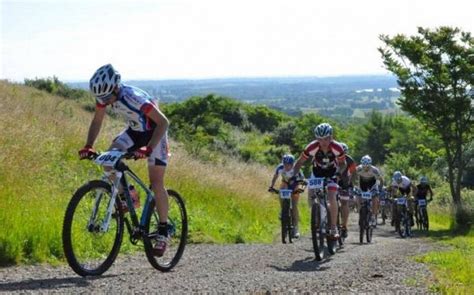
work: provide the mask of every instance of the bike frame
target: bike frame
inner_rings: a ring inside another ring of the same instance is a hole
[[[134,228],[144,229],[146,215],[142,213],[140,220],[138,219],[138,215],[133,205],[133,202],[130,194],[128,177],[132,179],[134,183],[140,187],[145,191],[147,196],[145,202],[144,207],[142,212],[147,212],[148,208],[151,204],[154,198],[154,194],[140,178],[124,163],[119,159],[111,170],[105,171],[102,179],[111,185],[112,196],[107,207],[107,215],[100,228],[101,231],[106,232],[108,228],[119,192],[120,185],[122,186],[126,201]],[[96,197],[94,208],[88,226],[92,225],[97,214],[97,209],[100,203],[103,194],[98,193]],[[130,226],[127,218],[125,218],[126,223],[126,227],[132,237],[133,230]]]

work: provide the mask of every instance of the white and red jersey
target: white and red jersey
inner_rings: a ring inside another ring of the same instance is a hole
[[[320,144],[318,140],[314,140],[306,146],[303,152],[302,156],[305,160],[313,156],[313,163],[314,167],[325,170],[328,169],[333,169],[337,167],[339,162],[345,161],[345,156],[343,147],[338,143],[336,141],[332,141],[329,145],[327,152],[322,151]]]
[[[154,105],[157,106],[157,101],[144,91],[138,88],[132,86],[121,84],[117,100],[111,104],[112,109],[114,113],[119,114],[126,118],[128,126],[135,131],[142,132],[154,129],[156,124],[145,115],[152,109]],[[98,102],[96,104],[100,109],[107,106]]]

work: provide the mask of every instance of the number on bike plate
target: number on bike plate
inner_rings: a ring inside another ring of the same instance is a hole
[[[308,182],[308,185],[309,189],[322,189],[324,186],[324,178],[310,178]]]
[[[426,206],[426,200],[422,199],[419,199],[418,201],[418,205],[421,206]]]
[[[280,198],[283,199],[289,199],[291,198],[292,190],[281,189],[280,192]]]
[[[405,205],[406,201],[406,198],[398,198],[397,200],[397,204],[401,205]]]
[[[370,200],[372,197],[372,196],[371,192],[362,192],[361,195],[362,199]]]
[[[111,167],[115,165],[116,163],[120,158],[123,154],[123,152],[119,151],[107,151],[109,152],[102,153],[100,156],[96,158],[95,163],[99,164],[99,165]]]

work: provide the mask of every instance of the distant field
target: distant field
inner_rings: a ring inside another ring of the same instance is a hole
[[[277,108],[291,114],[309,109],[316,110],[324,115],[334,117],[361,117],[361,113],[356,109],[370,110],[374,109],[386,112],[396,109],[394,102],[399,95],[395,78],[387,75],[369,76],[317,77],[232,78],[225,79],[181,80],[137,81],[126,81],[126,83],[140,87],[160,98],[161,102],[172,102],[181,101],[193,96],[204,96],[211,93],[227,96],[253,104],[263,104]],[[87,88],[87,83],[69,83],[74,87]],[[352,110],[354,114],[347,114]]]

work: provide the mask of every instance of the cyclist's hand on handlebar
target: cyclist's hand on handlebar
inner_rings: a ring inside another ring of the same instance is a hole
[[[84,159],[89,159],[96,154],[95,150],[93,149],[91,145],[85,145],[78,153],[81,160]]]
[[[144,146],[135,151],[133,155],[135,159],[143,159],[148,157],[152,153],[153,149],[147,146]]]

